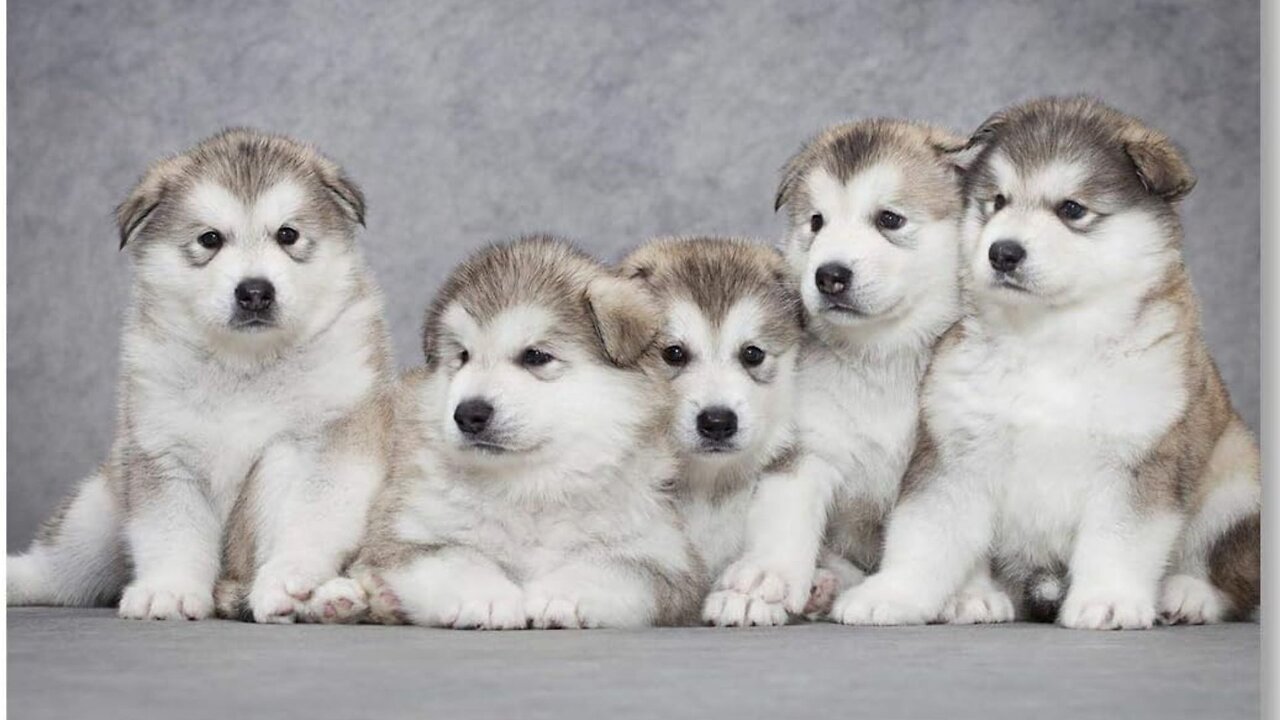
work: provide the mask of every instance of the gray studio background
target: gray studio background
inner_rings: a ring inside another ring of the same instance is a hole
[[[1185,204],[1188,261],[1204,304],[1206,334],[1241,411],[1256,431],[1259,417],[1259,9],[1256,2],[809,2],[486,3],[482,2],[92,2],[13,0],[8,15],[8,544],[17,550],[71,485],[104,458],[112,433],[119,326],[131,272],[118,250],[110,212],[153,158],[180,150],[225,125],[248,124],[314,141],[346,167],[365,189],[371,206],[364,244],[387,295],[400,364],[416,362],[419,314],[451,265],[482,243],[535,229],[564,233],[610,259],[641,239],[661,233],[732,233],[774,240],[782,227],[770,208],[779,167],[803,140],[828,123],[872,115],[913,116],[968,130],[1001,105],[1040,94],[1088,91],[1154,122],[1185,146],[1200,182]]]

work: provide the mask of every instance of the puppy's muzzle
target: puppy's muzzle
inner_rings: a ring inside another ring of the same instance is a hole
[[[712,407],[701,411],[696,418],[696,425],[699,435],[706,440],[717,445],[727,444],[736,434],[738,430],[738,418],[735,412],[726,407]]]
[[[1027,253],[1024,246],[1016,240],[1002,239],[991,244],[988,253],[988,259],[993,269],[1001,273],[1011,273],[1015,271],[1026,257]]]

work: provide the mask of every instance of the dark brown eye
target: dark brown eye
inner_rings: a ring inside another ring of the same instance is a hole
[[[742,349],[740,353],[740,359],[744,366],[749,367],[754,367],[758,366],[765,360],[766,352],[753,344]]]
[[[905,224],[906,220],[903,216],[888,210],[884,210],[879,213],[876,219],[876,224],[880,229],[887,230],[896,230],[901,228]]]
[[[554,359],[552,355],[536,348],[528,348],[523,353],[521,357],[521,364],[526,367],[538,367],[546,365]]]
[[[224,241],[222,235],[216,231],[209,231],[200,235],[197,239],[198,244],[207,249],[215,250],[221,247]]]
[[[811,232],[816,234],[818,232],[824,227],[824,217],[820,214],[814,214],[810,220],[810,228]]]
[[[288,226],[281,226],[276,233],[276,238],[279,244],[286,246],[294,245],[299,238],[299,234],[297,230]]]
[[[675,366],[681,366],[687,363],[688,359],[687,355],[683,347],[679,345],[671,345],[664,348],[661,353],[663,359],[668,365]]]
[[[460,366],[466,364],[469,360],[469,352],[466,350],[461,350],[458,355],[458,361]]]
[[[998,211],[1005,207],[1008,202],[1007,198],[1002,194],[997,194],[993,200],[993,210]]]
[[[1075,221],[1084,217],[1087,212],[1085,206],[1073,200],[1068,199],[1063,201],[1057,208],[1058,215],[1065,220]]]

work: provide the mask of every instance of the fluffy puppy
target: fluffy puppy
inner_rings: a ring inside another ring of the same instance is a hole
[[[404,378],[395,465],[389,487],[377,503],[367,544],[351,573],[360,583],[338,581],[319,594],[321,616],[332,621],[360,618],[367,599],[373,620],[459,628],[577,628],[682,623],[697,610],[700,571],[681,529],[670,491],[678,468],[666,433],[671,393],[656,371],[661,361],[653,344],[660,318],[642,284],[613,276],[602,265],[562,241],[533,237],[479,251],[451,275],[428,311],[424,331],[425,367]]]
[[[872,120],[833,127],[804,147],[785,167],[775,206],[786,209],[791,226],[783,250],[803,300],[807,330],[800,352],[797,387],[798,455],[786,470],[762,478],[749,513],[746,549],[742,558],[727,569],[705,607],[706,619],[723,625],[776,624],[805,609],[823,542],[831,550],[827,562],[843,568],[841,586],[855,583],[878,563],[882,521],[893,504],[915,443],[918,387],[937,339],[958,318],[957,239],[962,207],[958,171],[947,155],[963,142],[940,129],[902,121]]]
[[[1030,608],[1074,629],[1149,628],[1159,616],[1172,623],[1199,623],[1244,616],[1258,604],[1260,481],[1258,447],[1234,409],[1202,338],[1197,302],[1181,257],[1182,230],[1176,206],[1194,185],[1193,173],[1171,140],[1137,120],[1087,98],[1035,100],[994,115],[972,138],[962,270],[973,311],[943,339],[923,392],[923,438],[888,530],[882,570],[839,601],[834,611],[844,622],[886,624],[928,621],[975,563],[984,564],[989,551],[1012,579],[1031,585]]]
[[[645,283],[660,300],[664,319],[657,343],[676,398],[670,429],[684,466],[675,489],[690,539],[709,573],[717,574],[741,554],[747,509],[762,472],[782,472],[795,460],[794,371],[802,333],[800,300],[782,257],[773,249],[743,240],[715,238],[657,239],[639,248],[619,264],[622,275]]]
[[[219,608],[229,615],[247,614],[259,621],[290,621],[303,611],[312,588],[336,575],[359,541],[370,502],[385,473],[388,448],[390,357],[380,294],[354,240],[365,211],[363,195],[334,163],[297,141],[247,130],[230,130],[153,166],[117,211],[121,246],[132,254],[137,272],[123,333],[117,435],[108,458],[46,525],[27,553],[8,558],[8,604],[87,605],[119,601],[119,615],[128,618],[202,618],[213,612],[215,583],[222,574]]]

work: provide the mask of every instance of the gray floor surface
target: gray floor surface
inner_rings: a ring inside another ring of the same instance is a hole
[[[857,629],[825,624],[742,630],[705,628],[487,633],[386,627],[257,626],[223,621],[180,623],[121,621],[110,610],[8,609],[8,708],[11,718],[190,718],[285,717],[332,718],[756,718],[1058,718],[1256,718],[1259,714],[1260,625],[1241,624],[1122,633],[1077,632],[1036,625]]]

